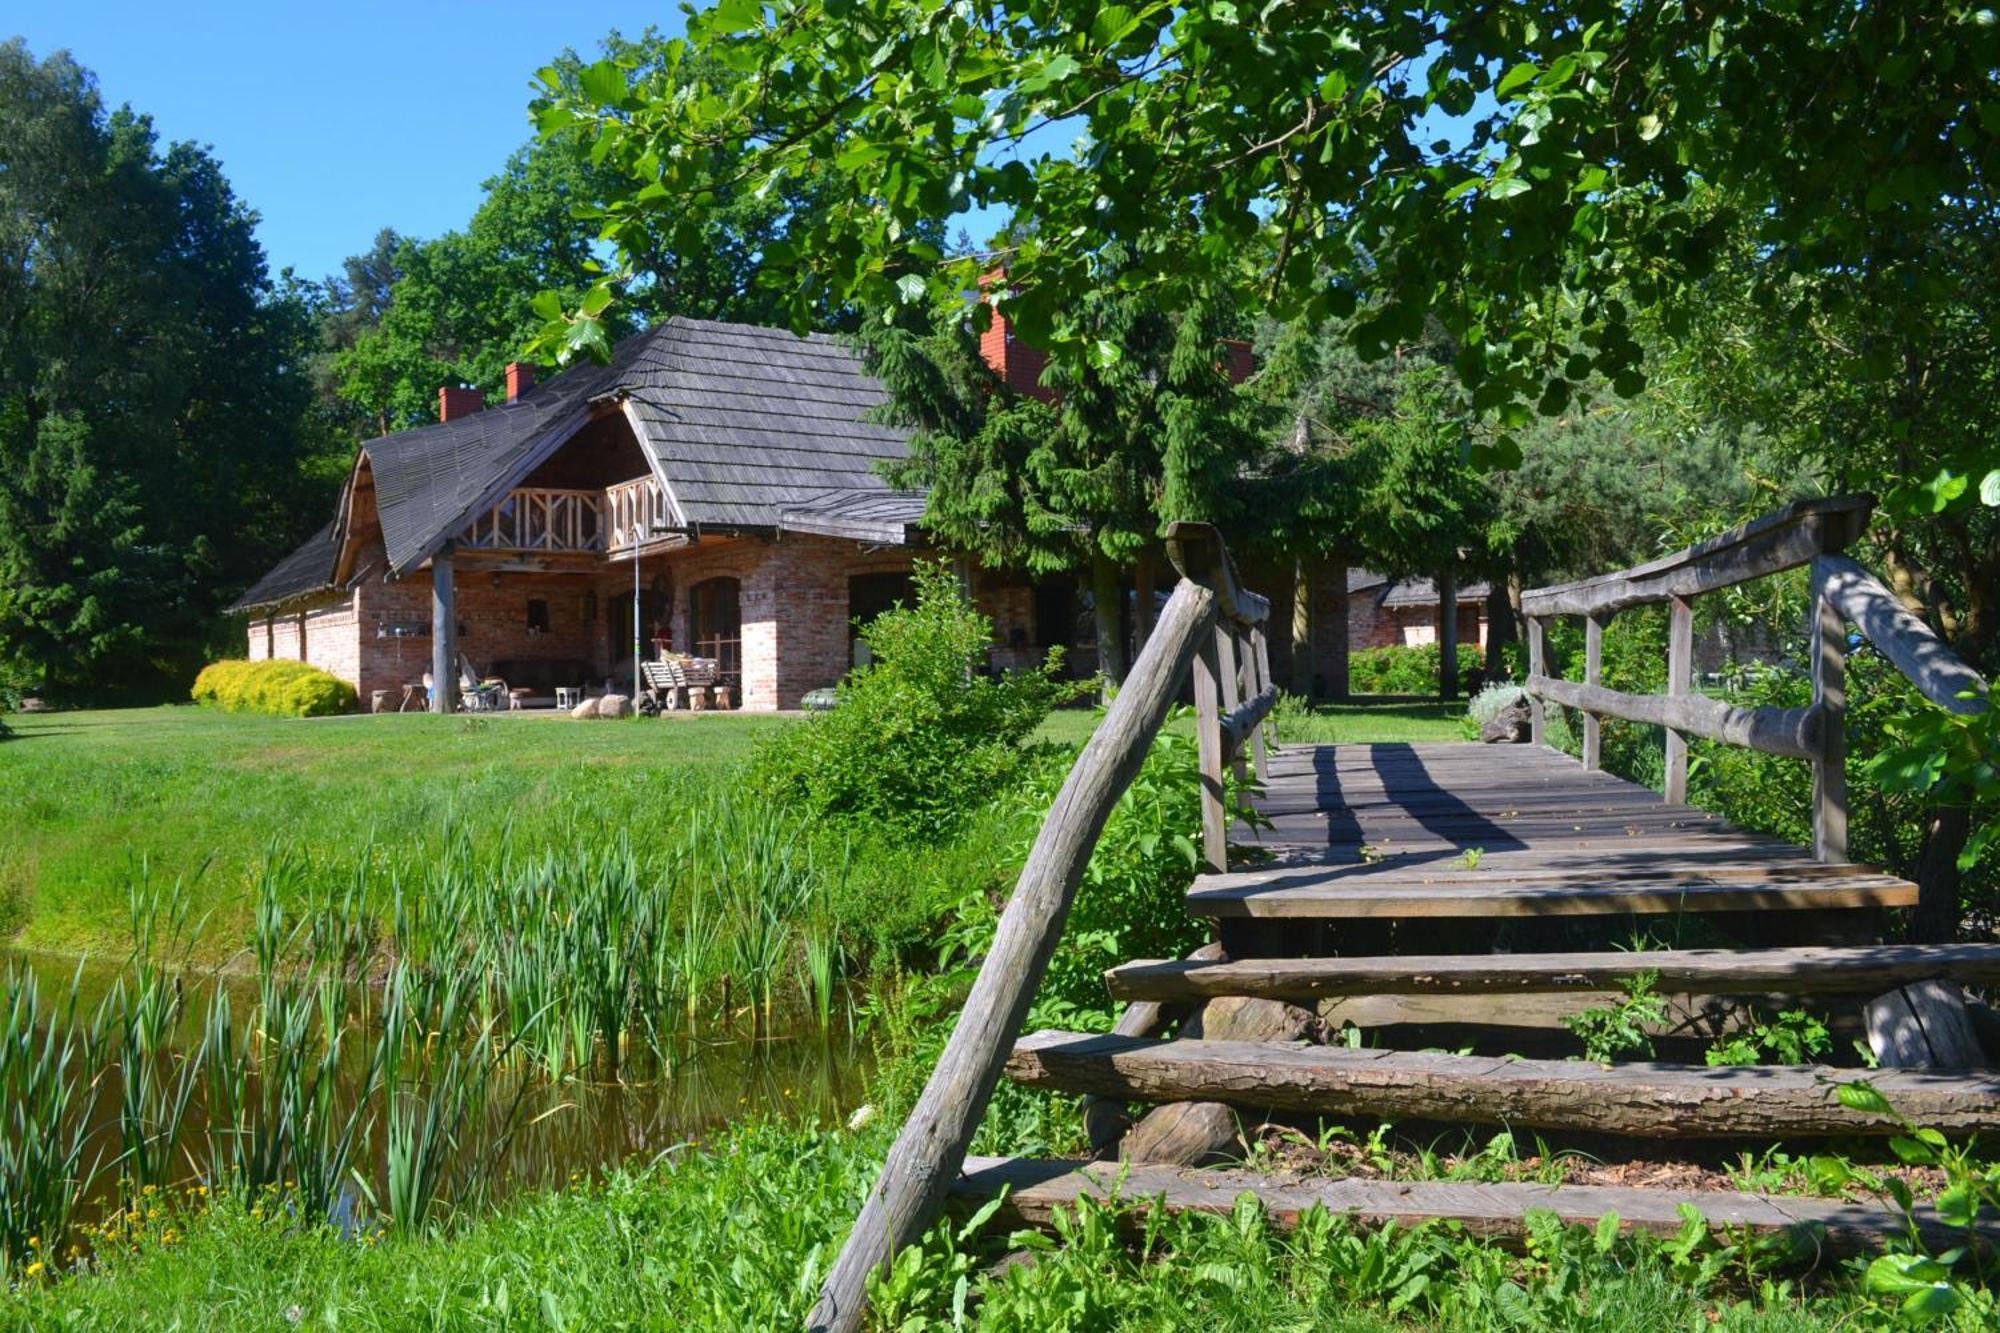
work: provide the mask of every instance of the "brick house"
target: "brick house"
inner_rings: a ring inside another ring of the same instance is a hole
[[[366,708],[380,695],[392,709],[435,663],[459,660],[551,703],[557,686],[629,691],[635,650],[647,657],[662,646],[717,659],[739,707],[766,710],[797,707],[806,692],[835,683],[857,660],[855,624],[909,597],[911,563],[928,552],[918,526],[924,496],[890,489],[875,466],[906,451],[904,433],[869,419],[885,395],[854,352],[830,337],[676,317],[619,345],[609,365],[576,367],[536,386],[528,367],[509,367],[507,402],[487,407],[477,389],[441,389],[439,422],[362,445],[332,522],[253,585],[231,609],[246,616],[249,657],[307,660],[355,684]],[[1073,582],[966,568],[975,602],[996,624],[989,665],[1000,670],[1039,662],[1053,643],[1081,649],[1079,671],[1093,664]]]

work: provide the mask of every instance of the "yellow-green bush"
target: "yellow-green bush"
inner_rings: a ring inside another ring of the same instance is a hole
[[[288,717],[324,716],[353,710],[358,702],[355,688],[348,683],[320,669],[298,661],[284,660],[259,661],[223,660],[205,667],[195,681],[191,695],[197,702],[235,712],[249,712]]]

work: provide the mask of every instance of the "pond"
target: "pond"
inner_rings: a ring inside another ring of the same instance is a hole
[[[369,983],[330,1042],[323,996],[300,992],[306,1050],[295,1059],[266,1011],[285,996],[250,974],[179,973],[148,989],[127,966],[0,951],[0,968],[15,1026],[4,1048],[18,1067],[0,1073],[0,1086],[12,1104],[5,1138],[40,1119],[35,1136],[70,1146],[80,1184],[64,1210],[49,1193],[61,1150],[37,1159],[36,1144],[0,1142],[0,1231],[15,1222],[14,1254],[32,1226],[59,1235],[123,1207],[146,1182],[163,1189],[253,1183],[259,1174],[288,1188],[314,1175],[326,1215],[347,1230],[388,1224],[396,1207],[434,1218],[672,1153],[740,1120],[772,1118],[828,1123],[844,1120],[861,1104],[874,1057],[847,994],[834,1004],[823,1027],[814,1013],[778,1008],[767,1024],[747,1008],[673,1037],[668,1058],[636,1049],[614,1072],[600,1061],[551,1076],[523,1045],[484,1061],[460,1060],[465,1045],[434,1031],[394,1048],[379,1037],[390,1005],[379,983]],[[77,1035],[66,1074],[70,1102],[62,1105],[50,1080],[25,1067],[57,1050],[50,1037]],[[147,1026],[147,1009],[172,1009],[163,1038],[150,1050],[135,1050],[132,1033]],[[40,992],[32,1033],[21,1031],[23,981],[30,976]],[[398,1178],[392,1122],[420,1158]]]

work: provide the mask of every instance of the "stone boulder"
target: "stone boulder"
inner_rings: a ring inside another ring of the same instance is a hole
[[[1317,1040],[1321,1031],[1320,1019],[1312,1010],[1280,1001],[1249,997],[1220,997],[1209,1001],[1183,1025],[1180,1035],[1192,1039],[1283,1043],[1304,1040]]]
[[[1531,738],[1532,712],[1530,701],[1522,695],[1506,705],[1481,726],[1480,739],[1486,743],[1527,743]]]
[[[635,715],[631,697],[620,694],[608,694],[598,699],[596,716],[604,718],[626,718]]]
[[[1126,1134],[1119,1146],[1119,1159],[1131,1163],[1205,1167],[1241,1161],[1244,1156],[1243,1139],[1235,1111],[1226,1104],[1215,1102],[1169,1103],[1156,1107]]]
[[[573,707],[570,711],[570,717],[577,719],[585,719],[597,717],[600,700],[596,698],[588,698]]]

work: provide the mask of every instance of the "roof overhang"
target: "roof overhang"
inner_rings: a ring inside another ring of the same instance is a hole
[[[918,546],[926,543],[921,530],[927,499],[926,492],[856,488],[830,491],[779,509],[779,532],[821,536],[888,546]]]

